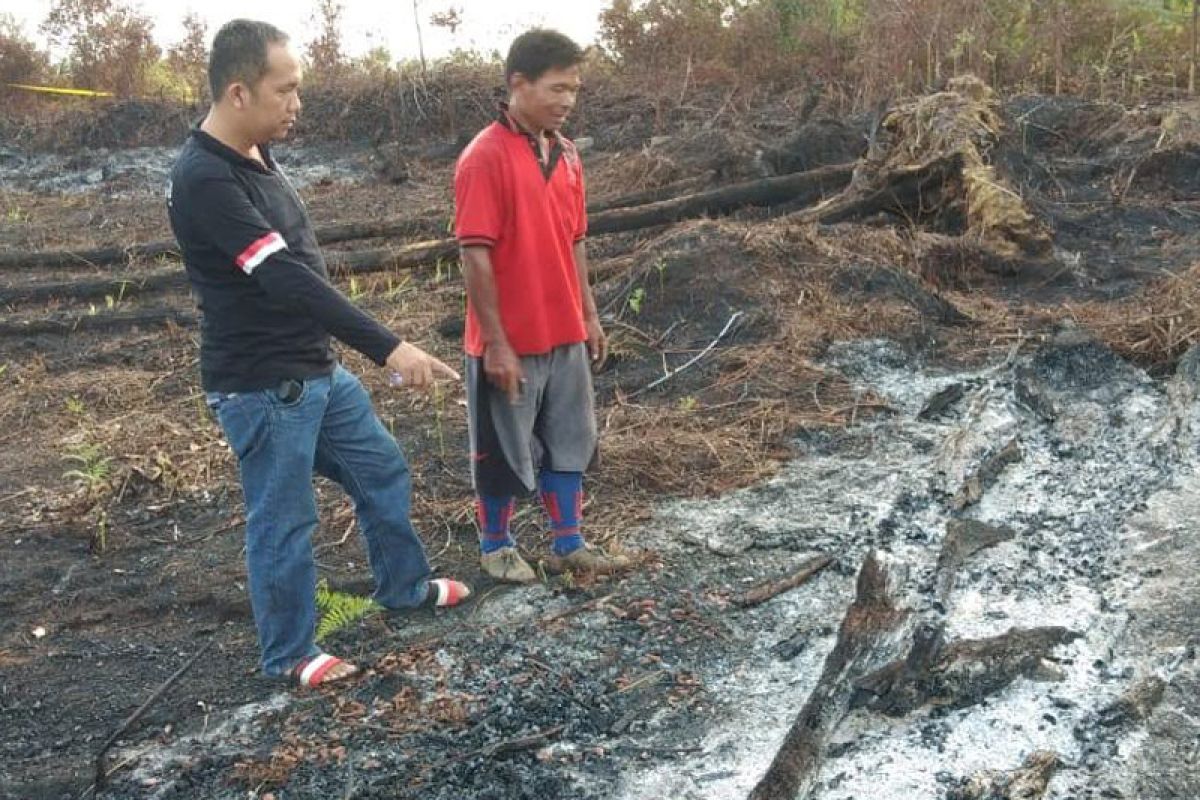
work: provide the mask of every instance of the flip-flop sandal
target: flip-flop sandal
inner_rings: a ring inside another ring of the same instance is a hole
[[[471,593],[470,588],[460,581],[443,578],[429,580],[429,591],[425,603],[426,607],[439,608],[449,608],[457,605],[469,597]]]
[[[321,653],[309,659],[302,661],[293,668],[291,675],[299,686],[310,689],[317,688],[325,683],[345,680],[358,674],[358,668],[354,667],[352,672],[337,678],[328,677],[330,672],[339,665],[348,664],[344,660],[325,653]]]

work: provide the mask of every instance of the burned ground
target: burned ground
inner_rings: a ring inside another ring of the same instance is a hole
[[[195,327],[161,321],[85,331],[88,321],[167,309],[194,313],[183,291],[10,304],[1,341],[0,560],[0,794],[20,798],[79,797],[92,783],[95,753],[110,732],[193,653],[212,640],[214,649],[115,744],[102,797],[696,797],[744,797],[757,782],[818,678],[868,550],[885,549],[908,566],[911,615],[943,625],[949,641],[941,656],[1016,626],[1062,625],[1081,637],[1053,647],[1044,670],[936,683],[943,695],[897,721],[866,708],[844,709],[808,797],[941,797],[988,770],[1015,771],[1034,749],[1054,750],[1066,765],[1049,782],[1046,797],[1190,797],[1196,793],[1193,577],[1194,384],[1177,364],[1197,338],[1192,121],[1183,108],[1133,109],[1062,98],[1019,97],[995,108],[998,128],[975,142],[993,183],[1018,196],[1053,246],[1035,258],[998,249],[993,227],[972,229],[968,186],[953,176],[920,197],[928,214],[912,216],[897,202],[831,225],[787,205],[594,238],[593,268],[614,354],[597,379],[603,462],[589,482],[588,524],[595,540],[636,553],[639,568],[619,580],[549,579],[529,589],[489,585],[478,573],[460,388],[421,398],[389,390],[377,371],[347,353],[411,458],[417,524],[439,571],[474,583],[473,602],[455,613],[372,617],[335,635],[329,646],[366,667],[364,679],[331,693],[295,694],[254,675],[255,647],[245,592],[237,470],[198,394]],[[776,116],[752,132],[719,127],[651,145],[632,129],[587,157],[594,199],[609,199],[688,181],[683,192],[853,160],[865,153],[872,120],[805,119],[790,125]],[[112,154],[83,165],[45,161],[45,173],[101,171],[97,186],[60,194],[30,185],[5,191],[0,239],[6,250],[69,250],[167,237],[155,173],[123,178],[119,164],[170,159]],[[344,153],[345,170],[300,175],[310,212],[322,222],[417,218],[414,239],[442,237],[449,217],[449,160],[411,157],[403,184],[379,179],[370,149]],[[449,361],[459,357],[463,297],[455,263],[339,277],[355,302]],[[315,542],[322,575],[337,589],[364,594],[371,588],[346,499],[319,482],[322,525]],[[1015,537],[964,557],[951,591],[938,598],[940,545],[952,518],[1009,527]],[[733,602],[746,587],[787,573],[817,552],[836,561],[804,586],[750,609]],[[72,284],[114,272],[104,264],[4,270],[0,295],[36,284]],[[1164,681],[1159,704],[1138,713],[1104,713],[1134,683],[1151,675]],[[1023,456],[988,475],[969,505],[953,508],[966,482],[1014,438]],[[905,166],[869,153],[840,202]],[[516,534],[533,557],[547,545],[537,510],[525,504]],[[19,325],[53,317],[81,326],[77,333],[21,334]],[[121,275],[169,268],[170,260],[119,266]],[[955,384],[937,415],[919,415],[929,399]],[[305,164],[334,152],[314,143]]]

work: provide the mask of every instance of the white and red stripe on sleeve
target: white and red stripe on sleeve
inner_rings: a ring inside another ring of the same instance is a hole
[[[278,232],[273,231],[252,243],[236,258],[236,264],[245,274],[250,275],[256,267],[272,254],[287,248],[286,242]]]

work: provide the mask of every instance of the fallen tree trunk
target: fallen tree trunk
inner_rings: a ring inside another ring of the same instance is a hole
[[[955,383],[941,390],[927,401],[917,416],[919,420],[930,421],[938,418],[965,395],[965,386],[960,383]]]
[[[589,221],[590,233],[600,235],[668,224],[684,218],[712,213],[724,213],[746,205],[767,204],[788,198],[801,197],[812,200],[849,179],[852,167],[846,165],[749,182],[651,204],[597,214]],[[95,300],[135,293],[143,294],[180,288],[187,285],[182,270],[145,274],[134,273],[107,279],[70,282],[0,289],[0,303],[12,305],[53,300]],[[329,269],[333,275],[361,274],[387,270],[402,270],[457,257],[459,245],[454,238],[411,243],[402,246],[353,251],[325,251]],[[343,237],[349,238],[351,234],[381,236],[398,225],[408,224],[402,221],[337,226]],[[30,266],[47,266],[46,259],[56,256],[79,259],[86,255],[40,253]],[[13,265],[9,262],[20,257],[19,253],[0,256],[0,268]],[[115,257],[118,251],[114,248],[106,252]],[[329,240],[317,231],[322,241]]]
[[[197,314],[186,311],[162,308],[123,313],[99,313],[80,316],[30,320],[23,322],[0,322],[0,337],[12,337],[48,334],[70,334],[80,332],[122,330],[144,326],[158,326],[169,323],[184,326],[195,326],[198,322]]]
[[[1011,772],[986,771],[971,777],[959,787],[949,790],[946,800],[1037,800],[1043,797],[1053,776],[1062,764],[1057,754],[1047,751],[1036,751],[1028,757],[1020,768]]]
[[[670,224],[688,218],[727,213],[746,206],[763,205],[803,198],[811,202],[849,181],[853,165],[839,165],[809,172],[751,181],[639,206],[615,209],[589,216],[588,235],[611,234]],[[456,256],[458,248],[455,238],[410,244],[403,247],[341,253],[337,252],[326,253],[332,271],[365,272],[382,269],[406,268]]]
[[[396,247],[354,251],[329,251],[325,253],[328,267],[332,275],[345,275],[367,273],[392,269],[401,270],[414,268],[439,261],[457,258],[459,248],[457,239],[447,239],[424,241]]]
[[[621,232],[669,224],[688,218],[729,213],[742,207],[772,205],[786,201],[812,203],[828,193],[839,189],[849,182],[853,173],[853,164],[845,164],[821,168],[813,171],[756,180],[635,207],[614,209],[589,217],[589,235]]]
[[[703,175],[684,179],[651,189],[619,196],[611,199],[593,202],[588,205],[588,214],[594,214],[618,208],[626,208],[656,202],[691,193],[707,184],[712,178],[712,172]]]
[[[1161,677],[1151,675],[1133,684],[1115,701],[1100,712],[1099,723],[1104,726],[1111,727],[1144,722],[1162,701],[1168,685]]]
[[[178,256],[178,244],[172,240],[130,245],[125,247],[114,246],[74,251],[41,251],[13,250],[0,254],[0,270],[40,268],[94,267],[112,265],[123,265],[137,258],[156,258],[162,256]]]
[[[185,288],[187,284],[186,275],[180,265],[170,269],[140,274],[132,274],[87,281],[76,281],[12,287],[0,287],[0,304],[9,306],[49,302],[53,300],[65,300],[82,301],[103,300],[110,297],[117,301],[131,296]]]
[[[1018,439],[1014,438],[1001,450],[985,459],[975,474],[968,478],[964,484],[951,500],[950,505],[954,511],[959,511],[978,502],[988,487],[995,481],[1008,465],[1022,461],[1023,455]]]
[[[83,301],[104,299],[109,296],[118,299],[134,295],[181,289],[187,286],[186,274],[180,265],[171,269],[152,272],[135,272],[103,279],[0,288],[0,304],[13,305],[26,303],[47,302],[53,299]],[[331,275],[340,276],[381,271],[410,269],[442,259],[448,259],[457,256],[458,246],[454,239],[419,242],[399,247],[346,252],[329,250],[325,254]]]
[[[762,583],[734,598],[734,603],[743,608],[747,608],[759,605],[781,594],[799,587],[828,566],[833,563],[834,559],[827,555],[819,555],[805,562],[791,574],[781,579]]]
[[[831,224],[869,217],[884,212],[899,214],[910,219],[916,219],[935,207],[937,197],[944,185],[962,172],[964,161],[961,153],[954,153],[917,166],[897,168],[864,185],[852,185],[839,195],[818,206],[794,213],[791,217],[802,223]]]
[[[958,571],[968,558],[980,551],[1016,537],[1016,532],[1010,528],[993,526],[973,520],[953,519],[947,523],[946,533],[936,569],[937,598],[944,605],[952,592],[957,578]]]
[[[792,725],[768,771],[749,795],[750,800],[800,800],[808,795],[818,774],[830,737],[849,709],[856,678],[867,674],[896,655],[903,641],[909,614],[901,605],[898,588],[900,578],[879,553],[873,552],[867,556],[858,574],[856,595],[843,620],[834,648],[827,658],[816,686]]]
[[[640,205],[590,212],[589,230],[592,235],[620,232],[667,224],[691,217],[726,213],[748,205],[766,205],[795,200],[813,202],[826,193],[838,190],[850,180],[854,165],[848,164],[731,185]],[[124,265],[137,258],[150,258],[167,255],[178,257],[178,248],[174,240],[77,251],[11,251],[0,255],[0,270]],[[428,221],[406,218],[373,222],[355,222],[319,227],[315,230],[317,241],[327,244],[371,238],[403,237],[421,233],[427,229]],[[405,248],[385,248],[350,254],[344,257],[350,268],[362,271],[412,265],[403,257],[394,265],[386,259]],[[436,252],[452,255],[458,247],[453,239],[439,240]],[[432,241],[410,247],[431,246]]]
[[[753,181],[635,207],[616,209],[593,215],[589,219],[589,235],[604,235],[670,224],[686,218],[725,213],[750,205],[768,205],[790,199],[807,198],[810,202],[849,180],[853,165],[842,165],[808,172]],[[342,253],[327,253],[331,270],[343,270],[347,272],[367,272],[379,269],[407,268],[442,258],[452,258],[457,254],[458,246],[454,238],[412,244],[402,247]]]
[[[396,219],[342,223],[321,226],[316,229],[317,240],[324,245],[330,244],[376,238],[402,238],[423,237],[437,234],[439,224],[436,220],[425,218],[402,218]]]
[[[1012,629],[1000,636],[974,640],[962,640],[947,644],[943,640],[944,630],[940,625],[922,625],[918,629],[908,654],[858,681],[851,708],[866,708],[894,717],[903,716],[931,702],[958,708],[973,705],[1005,688],[1019,677],[1035,677],[1041,671],[1044,659],[1057,647],[1077,639],[1081,635],[1061,627],[1044,627],[1028,629]]]
[[[441,239],[418,242],[396,247],[354,251],[326,251],[325,256],[330,270],[348,273],[380,271],[395,268],[410,268],[435,261],[440,258],[454,257],[459,249],[455,239]],[[100,251],[79,254],[31,253],[35,260],[17,263],[23,253],[7,253],[0,256],[0,270],[17,266],[71,266],[75,264],[96,265],[91,261],[78,260],[89,254],[94,255]],[[110,285],[124,283],[132,286],[146,283],[146,274],[131,273],[102,281],[68,282],[53,285],[63,292],[72,285],[90,287],[104,283]],[[69,256],[77,260],[66,263],[44,263],[44,256]],[[23,291],[32,296],[35,290],[12,287],[4,291],[3,298],[14,297]],[[168,253],[179,258],[175,250],[164,250],[158,254]],[[156,286],[152,280],[147,286]],[[152,278],[159,273],[150,273]],[[119,263],[114,261],[97,263]]]
[[[37,251],[15,250],[0,254],[0,270],[32,268],[53,268],[123,266],[137,259],[150,259],[167,256],[177,259],[181,256],[175,239],[158,241],[121,247],[113,246],[74,251]],[[427,234],[431,220],[405,218],[385,220],[342,223],[318,227],[315,232],[318,240],[324,245],[373,238],[411,237]]]

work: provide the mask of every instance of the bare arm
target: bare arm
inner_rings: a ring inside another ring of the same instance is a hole
[[[589,265],[586,250],[586,241],[581,239],[574,244],[573,251],[580,289],[585,327],[588,338],[588,350],[594,365],[597,369],[603,366],[608,357],[608,345],[606,336],[601,326],[593,292],[589,280]]]
[[[483,337],[486,345],[499,344],[507,345],[507,337],[503,329],[500,316],[498,295],[489,248],[481,246],[463,246],[461,253],[466,289],[473,310],[480,324]]]
[[[465,246],[460,248],[467,294],[474,314],[479,323],[484,342],[484,370],[490,382],[507,394],[512,402],[517,402],[523,377],[519,360],[509,343],[501,321],[497,288],[489,248],[482,246]]]

